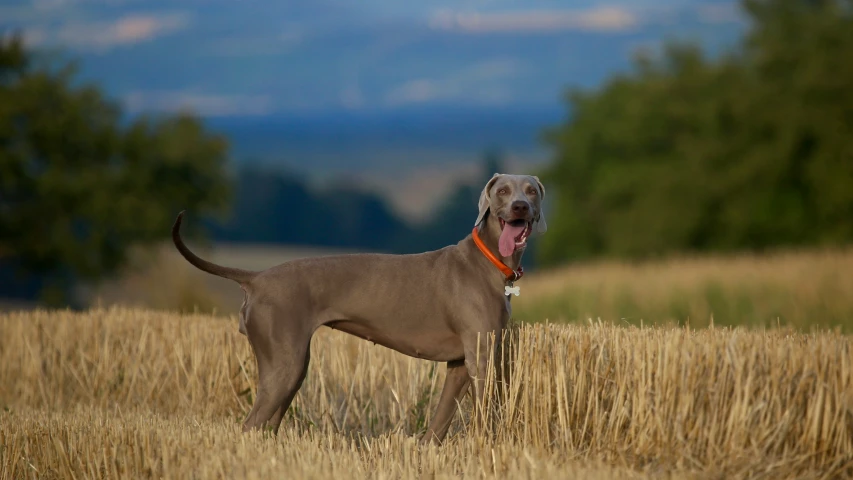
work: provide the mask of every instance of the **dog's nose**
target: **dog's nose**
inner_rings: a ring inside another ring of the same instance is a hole
[[[511,205],[511,209],[513,214],[517,216],[524,216],[528,214],[530,209],[529,204],[524,201],[514,201]]]

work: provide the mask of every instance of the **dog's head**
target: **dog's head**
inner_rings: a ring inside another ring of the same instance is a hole
[[[546,232],[547,226],[542,209],[542,202],[545,192],[544,186],[536,176],[524,175],[509,175],[496,173],[485,185],[479,198],[479,212],[475,225],[482,229],[482,224],[488,217],[497,221],[501,229],[499,249],[502,256],[507,257],[516,251],[526,247],[526,242],[531,233],[541,234]]]

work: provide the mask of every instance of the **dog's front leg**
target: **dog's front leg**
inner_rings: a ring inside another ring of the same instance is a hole
[[[431,420],[426,432],[419,442],[423,444],[429,442],[442,442],[451,424],[458,403],[464,395],[470,383],[470,379],[468,371],[463,360],[447,362],[447,370],[446,377],[435,415]]]
[[[472,334],[467,340],[463,340],[465,351],[465,365],[471,379],[474,395],[474,405],[473,420],[480,431],[484,431],[485,427],[491,424],[494,419],[494,411],[497,407],[493,393],[495,385],[495,375],[498,365],[496,356],[499,352],[495,345],[500,345],[501,339],[501,331],[498,327],[494,329],[483,329],[479,332]]]

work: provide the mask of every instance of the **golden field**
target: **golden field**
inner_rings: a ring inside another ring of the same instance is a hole
[[[853,248],[828,250],[779,251],[762,254],[684,256],[644,262],[603,261],[572,265],[556,269],[532,272],[520,281],[522,295],[513,299],[514,317],[525,322],[552,321],[586,322],[589,318],[620,324],[677,324],[701,327],[713,324],[719,326],[790,327],[805,331],[815,328],[828,329],[840,328],[844,333],[853,333]]]
[[[46,478],[608,478],[843,478],[853,476],[853,356],[850,337],[832,331],[799,332],[790,328],[756,329],[615,326],[607,323],[522,325],[514,327],[510,384],[496,400],[502,413],[494,427],[480,430],[467,421],[471,400],[466,400],[444,446],[418,447],[415,435],[425,427],[437,401],[444,374],[444,365],[413,359],[338,332],[321,330],[313,341],[309,374],[277,437],[240,433],[240,424],[252,401],[256,368],[245,338],[237,333],[237,319],[132,308],[108,308],[79,313],[38,311],[0,314],[0,478]]]
[[[646,262],[602,261],[576,264],[554,269],[531,269],[519,283],[522,295],[513,298],[513,316],[520,322],[531,323],[544,321],[586,323],[589,319],[625,325],[690,325],[694,327],[716,326],[790,327],[805,331],[815,328],[828,329],[840,328],[843,333],[853,333],[853,248],[830,250],[781,251],[758,255],[708,255],[692,257],[678,257]],[[197,271],[180,257],[171,244],[139,255],[135,268],[98,288],[86,290],[83,296],[93,303],[105,306],[118,305],[224,315],[236,314],[242,301],[242,292],[235,283]],[[212,248],[198,250],[204,257],[221,264],[258,270],[296,258],[352,252],[263,246],[216,245]]]

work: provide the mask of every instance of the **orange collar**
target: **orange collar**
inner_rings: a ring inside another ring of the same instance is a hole
[[[475,226],[472,232],[472,237],[476,245],[483,255],[488,259],[506,276],[506,281],[513,282],[519,279],[523,276],[523,269],[520,265],[516,271],[513,270],[505,264],[488,249],[479,237],[477,227]]]

